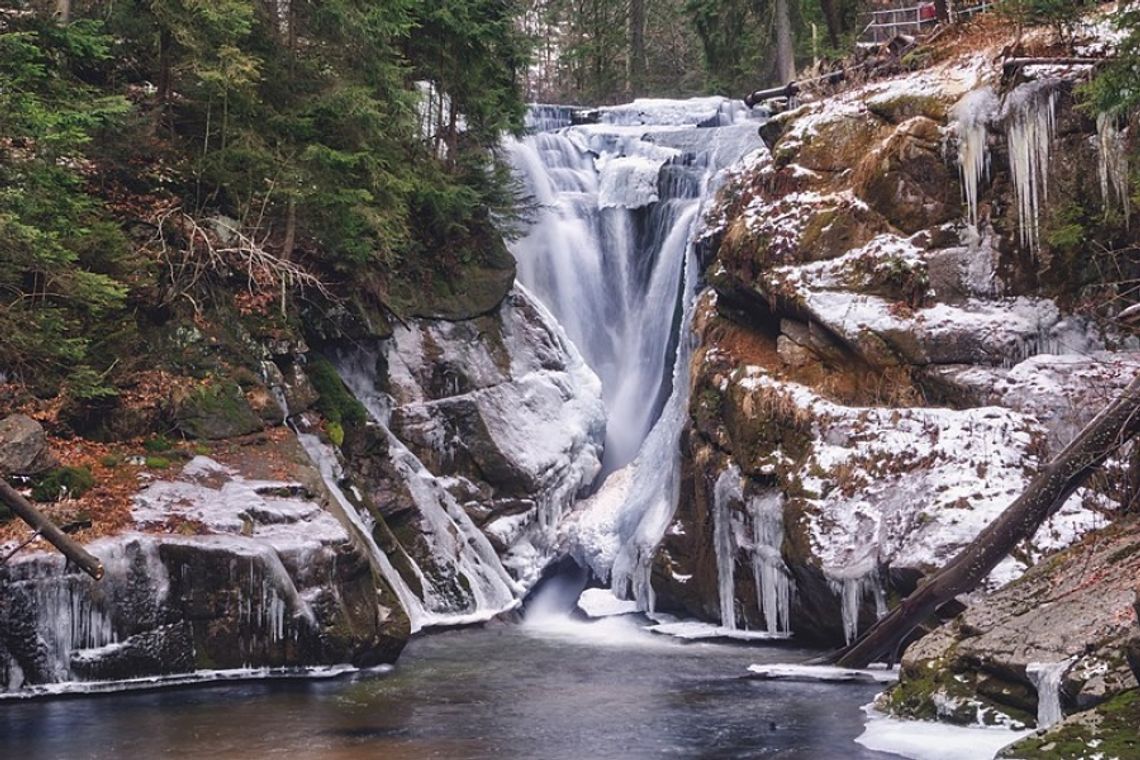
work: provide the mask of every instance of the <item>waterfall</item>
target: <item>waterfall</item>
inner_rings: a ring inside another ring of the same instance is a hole
[[[733,501],[739,503],[743,498],[740,472],[735,464],[730,464],[719,476],[714,486],[713,499],[713,516],[714,538],[713,543],[716,561],[718,578],[718,594],[721,616],[721,626],[729,630],[736,630],[735,601],[735,558],[737,546],[734,535],[730,506]]]
[[[608,421],[604,472],[630,468],[621,479],[621,499],[599,500],[606,513],[595,515],[588,546],[581,549],[599,575],[607,575],[617,596],[636,599],[641,609],[652,610],[654,602],[649,578],[653,554],[674,513],[680,482],[679,438],[688,409],[691,317],[697,289],[698,268],[692,246],[704,204],[719,184],[721,171],[761,145],[754,122],[744,121],[742,107],[733,101],[708,98],[685,101],[637,101],[625,106],[599,109],[599,124],[574,126],[505,143],[514,167],[541,208],[538,222],[512,248],[519,265],[519,279],[550,309],[601,380]]]
[[[998,111],[998,101],[994,91],[989,86],[967,93],[952,109],[951,115],[957,127],[958,143],[958,162],[962,180],[964,197],[967,204],[969,224],[976,230],[978,226],[978,194],[981,180],[989,175],[990,160],[987,141],[988,125]]]
[[[1128,181],[1128,164],[1123,135],[1119,128],[1119,119],[1115,114],[1101,113],[1096,118],[1097,132],[1098,170],[1101,192],[1106,212],[1111,208],[1113,194],[1121,205],[1126,225],[1129,221],[1130,203]]]
[[[1063,676],[1074,660],[1070,658],[1059,662],[1050,663],[1033,662],[1026,665],[1026,674],[1038,692],[1037,729],[1047,728],[1062,720],[1064,716],[1060,700],[1060,693]]]
[[[782,557],[781,549],[784,537],[783,522],[783,497],[779,491],[773,490],[749,500],[748,505],[753,527],[753,571],[757,594],[758,607],[764,616],[766,631],[774,635],[791,635],[790,619],[791,579]]]
[[[1040,229],[1039,216],[1041,205],[1047,198],[1047,183],[1050,154],[1056,126],[1055,116],[1058,84],[1056,80],[1040,80],[1022,84],[1010,94],[1005,106],[1005,116],[1010,169],[1018,205],[1020,242],[1032,252],[1036,252],[1040,244]]]

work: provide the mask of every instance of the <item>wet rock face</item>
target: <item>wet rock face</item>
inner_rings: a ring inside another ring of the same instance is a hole
[[[0,681],[10,692],[68,681],[114,680],[227,669],[335,665],[369,666],[395,660],[409,633],[408,621],[390,589],[375,574],[366,556],[339,521],[316,501],[316,478],[309,484],[249,480],[203,456],[188,463],[180,480],[155,482],[139,494],[134,516],[142,529],[174,531],[160,535],[138,534],[98,540],[87,547],[106,565],[106,576],[98,582],[65,567],[59,555],[43,553],[20,555],[0,569]]]
[[[548,314],[523,291],[513,291],[494,314],[460,322],[411,321],[380,347],[379,357],[356,358],[357,370],[341,362],[342,373],[357,396],[374,395],[382,387],[393,399],[387,424],[399,447],[407,446],[407,458],[375,432],[348,442],[350,464],[370,498],[419,565],[440,565],[431,549],[433,529],[422,530],[431,520],[423,516],[437,503],[447,512],[452,500],[485,535],[513,575],[525,584],[535,581],[542,562],[550,556],[556,524],[598,472],[605,429],[599,382]],[[366,449],[389,448],[383,457],[361,455]]]

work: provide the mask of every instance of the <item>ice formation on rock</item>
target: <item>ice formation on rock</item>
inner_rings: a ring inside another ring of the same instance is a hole
[[[1026,667],[1026,674],[1037,690],[1038,695],[1037,724],[1038,729],[1048,728],[1064,718],[1060,697],[1063,677],[1073,662],[1071,658],[1053,663],[1030,662]]]
[[[1096,119],[1097,130],[1098,172],[1102,197],[1106,210],[1113,206],[1114,201],[1119,204],[1127,224],[1130,215],[1129,170],[1123,135],[1119,127],[1119,119],[1115,114],[1099,113]]]
[[[1009,154],[1010,170],[1018,205],[1020,241],[1022,245],[1035,253],[1040,244],[1040,211],[1047,197],[1049,162],[1056,125],[1057,80],[1043,79],[1022,84],[1009,95],[1003,110]]]
[[[748,506],[753,528],[753,570],[758,599],[758,606],[764,616],[766,631],[771,634],[791,635],[790,610],[792,582],[781,554],[784,536],[783,517],[783,497],[778,491],[772,490],[749,499]]]
[[[990,159],[987,141],[988,125],[996,117],[998,110],[998,98],[989,86],[970,92],[955,105],[951,114],[957,126],[958,142],[958,162],[962,178],[963,191],[968,209],[968,221],[976,229],[978,225],[978,197],[980,184],[989,174]]]
[[[722,627],[731,630],[736,629],[735,606],[735,558],[737,546],[734,534],[733,520],[730,505],[734,502],[739,503],[743,499],[740,470],[734,464],[730,464],[718,477],[714,486],[713,501],[713,524],[714,534],[713,541],[718,577],[718,597]]]

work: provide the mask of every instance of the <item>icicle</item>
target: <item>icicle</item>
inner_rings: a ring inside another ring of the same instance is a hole
[[[1059,662],[1053,663],[1032,662],[1026,665],[1026,675],[1033,684],[1038,693],[1037,729],[1046,728],[1058,722],[1064,717],[1060,701],[1061,682],[1065,673],[1073,662],[1073,657]]]
[[[860,574],[852,574],[841,577],[828,577],[828,583],[831,590],[839,596],[842,625],[846,643],[849,644],[854,641],[858,633],[859,614],[863,598],[870,592],[873,596],[876,609],[876,615],[879,619],[886,614],[887,608],[885,594],[880,583],[878,569],[874,568]]]
[[[766,631],[775,635],[791,635],[790,616],[791,580],[781,554],[781,548],[784,536],[783,525],[783,502],[780,493],[774,491],[749,500],[749,509],[753,522],[753,569],[757,595],[758,606],[764,616]]]
[[[1022,245],[1035,253],[1040,247],[1040,229],[1039,216],[1041,205],[1047,198],[1047,181],[1050,151],[1055,131],[1056,81],[1042,80],[1023,85],[1013,92],[1006,107],[1008,148],[1011,173],[1018,204],[1020,241]]]
[[[968,222],[976,230],[978,226],[978,201],[979,187],[983,177],[988,178],[990,163],[987,140],[987,125],[997,113],[998,105],[997,97],[991,88],[986,87],[968,93],[953,107],[952,114],[957,126],[958,142],[958,165],[961,173],[964,197],[968,208]]]
[[[730,464],[719,476],[714,486],[713,502],[714,546],[718,577],[718,591],[722,627],[731,630],[736,629],[735,608],[735,556],[737,547],[734,539],[730,504],[734,501],[739,502],[742,498],[741,476],[736,464]]]
[[[1130,222],[1130,201],[1128,189],[1128,162],[1123,140],[1120,130],[1117,115],[1100,112],[1097,117],[1097,145],[1099,161],[1098,169],[1102,196],[1106,212],[1111,206],[1113,194],[1121,205],[1126,225]]]

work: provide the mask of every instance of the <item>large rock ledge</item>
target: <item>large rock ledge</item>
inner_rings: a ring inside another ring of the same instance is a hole
[[[65,689],[68,681],[118,681],[201,671],[273,668],[303,668],[342,664],[364,667],[395,661],[409,634],[408,618],[349,530],[329,510],[321,481],[291,438],[249,454],[253,457],[285,456],[296,480],[254,480],[205,456],[192,459],[176,479],[151,482],[138,494],[133,512],[138,532],[97,540],[87,547],[105,563],[106,576],[98,583],[66,566],[59,555],[43,552],[22,553],[0,568],[0,682],[9,696]]]
[[[766,146],[733,171],[699,244],[709,289],[696,312],[690,419],[682,442],[685,470],[676,516],[655,558],[653,582],[658,607],[836,646],[850,639],[964,546],[1018,495],[1035,472],[1135,376],[1140,360],[1135,332],[1117,313],[1133,299],[1098,269],[1099,250],[1133,250],[1139,238],[1118,207],[1088,180],[1090,167],[1105,164],[1096,122],[1074,104],[1073,80],[1030,68],[1003,79],[995,48],[947,58],[928,69],[851,87],[778,115],[760,129]],[[991,574],[986,589],[992,591],[1109,520],[1132,498],[1127,451],[1112,459],[1052,520]],[[1050,190],[1029,203],[1017,162],[1030,149]],[[1050,151],[1026,145],[1018,126],[1028,120],[1051,124]],[[1135,124],[1120,144],[1135,153]],[[957,602],[940,611],[950,617],[963,609]]]
[[[887,695],[887,704],[896,714],[973,724],[981,715],[992,721],[1010,719],[1034,725],[1040,699],[1051,696],[1039,694],[1033,670],[1056,663],[1062,673],[1058,695],[1062,711],[1078,714],[1138,689],[1135,657],[1131,664],[1128,654],[1140,641],[1137,618],[1140,589],[1140,521],[1132,518],[1086,536],[1081,542],[1030,569],[1020,579],[970,606],[963,614],[911,645],[902,659],[901,683]]]

